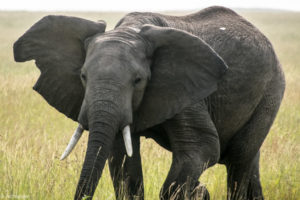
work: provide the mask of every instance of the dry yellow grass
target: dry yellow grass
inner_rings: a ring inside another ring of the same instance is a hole
[[[76,124],[59,113],[51,107],[36,93],[31,88],[39,74],[33,63],[18,64],[13,61],[12,48],[13,42],[36,21],[49,13],[29,12],[0,12],[0,162],[0,199],[26,198],[31,199],[72,199],[80,172],[85,152],[87,140],[87,134],[85,134],[74,151],[66,161],[59,161],[59,157],[63,151],[74,129]],[[272,42],[285,71],[287,82],[287,86],[284,100],[276,120],[262,148],[261,163],[261,178],[266,199],[273,200],[296,200],[300,199],[300,91],[300,13],[278,12],[248,12],[244,11],[240,13],[261,29]],[[171,154],[161,148],[153,142],[154,141],[142,139],[142,158],[145,184],[146,200],[157,199],[160,188],[167,174],[171,161]],[[211,198],[217,200],[226,199],[226,171],[224,166],[218,165],[206,171],[201,179],[211,193]],[[114,193],[107,166],[95,193],[95,199],[114,199]],[[108,21],[108,26],[110,30],[123,15],[122,13],[59,13],[69,15],[82,17],[93,20],[102,19]]]

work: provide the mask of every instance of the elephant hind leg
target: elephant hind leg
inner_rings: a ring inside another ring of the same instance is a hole
[[[249,200],[258,199],[263,199],[263,196],[260,184],[259,175],[259,150],[272,125],[279,108],[283,96],[284,88],[284,81],[282,76],[276,76],[269,84],[265,94],[249,120],[230,141],[225,151],[222,156],[222,163],[225,163],[228,171],[228,190],[231,196],[227,199],[236,200],[245,199]]]
[[[247,191],[247,198],[250,200],[261,200],[265,199],[263,197],[262,187],[261,187],[259,171],[259,158],[257,158],[257,161],[253,161],[255,162],[251,165],[253,166],[252,172],[250,176],[250,179]]]
[[[263,196],[262,189],[260,182],[259,167],[259,152],[252,161],[243,163],[229,164],[226,165],[227,169],[227,185],[228,189],[227,192],[228,200],[264,200]]]

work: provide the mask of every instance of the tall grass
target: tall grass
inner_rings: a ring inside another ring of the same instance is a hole
[[[80,173],[87,143],[87,132],[83,137],[69,158],[62,162],[58,160],[77,124],[68,119],[51,107],[37,94],[31,88],[39,76],[39,72],[32,61],[24,64],[18,64],[13,61],[12,48],[13,42],[36,21],[49,13],[33,12],[0,12],[0,162],[0,199],[26,198],[31,199],[72,199]],[[284,12],[251,12],[243,11],[242,14],[260,29],[272,42],[285,71],[287,86],[284,100],[275,122],[261,150],[261,177],[265,198],[271,200],[295,200],[300,199],[300,82],[300,13]],[[161,148],[151,140],[142,139],[141,147],[146,199],[150,200],[158,198],[159,191],[171,164],[171,154]],[[218,165],[207,170],[200,179],[207,186],[213,200],[226,199],[226,171],[224,166]],[[107,165],[95,193],[95,199],[114,199],[114,193]],[[82,17],[93,20],[102,19],[107,21],[109,29],[113,28],[118,19],[122,17],[124,13],[58,13]]]

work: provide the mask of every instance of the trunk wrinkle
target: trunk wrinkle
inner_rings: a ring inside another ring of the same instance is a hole
[[[88,112],[90,133],[89,136],[88,145],[85,159],[76,192],[75,199],[81,199],[85,195],[92,197],[96,188],[106,161],[113,144],[114,139],[119,127],[119,119],[115,113],[116,108],[108,110],[102,106],[106,105],[101,102],[103,101],[97,101],[97,103],[93,103],[94,107],[90,106]],[[112,108],[116,106],[110,106]]]
[[[88,110],[89,110],[91,115],[96,114],[103,111],[110,115],[112,114],[110,113],[114,113],[118,114],[119,110],[120,110],[119,107],[115,101],[109,100],[97,100],[99,101],[95,101],[91,102],[89,106],[88,105]],[[115,97],[114,99],[116,99]]]

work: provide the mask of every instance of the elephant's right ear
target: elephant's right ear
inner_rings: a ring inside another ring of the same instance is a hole
[[[186,108],[204,99],[217,90],[218,83],[222,78],[228,67],[223,59],[218,55],[216,51],[203,40],[197,36],[185,31],[179,29],[168,27],[163,27],[152,25],[144,25],[139,33],[148,43],[148,56],[151,56],[152,61],[151,66],[151,78],[148,82],[141,104],[136,115],[136,119],[135,129],[138,131],[154,126],[172,118]]]
[[[85,55],[84,42],[86,38],[105,31],[106,23],[102,21],[97,23],[95,22],[79,18],[63,16],[46,16],[35,24],[22,36],[14,43],[14,57],[16,62],[22,62],[34,59],[38,68],[40,69],[41,75],[33,88],[45,98],[48,103],[67,116],[76,121],[80,110],[84,94],[84,90],[80,78],[80,74],[81,68],[85,60]]]

